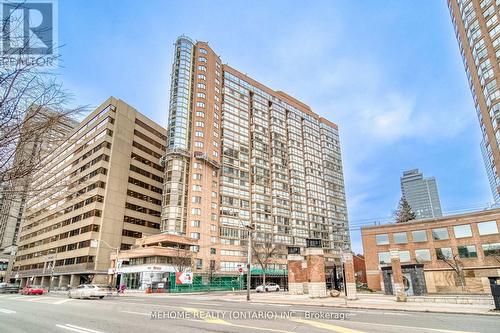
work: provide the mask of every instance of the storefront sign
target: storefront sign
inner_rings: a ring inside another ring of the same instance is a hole
[[[192,284],[193,277],[193,273],[181,272],[176,272],[176,283],[177,285]]]

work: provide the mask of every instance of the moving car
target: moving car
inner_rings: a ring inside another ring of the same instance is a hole
[[[30,286],[26,286],[19,292],[23,295],[42,295],[47,292],[42,286],[32,285]]]
[[[108,285],[98,284],[82,284],[75,288],[69,290],[68,295],[69,298],[88,298],[97,297],[102,299],[106,296],[113,296],[113,287]]]
[[[0,283],[0,294],[5,293],[18,293],[20,288],[18,284],[7,283],[3,282],[5,283]]]
[[[256,287],[256,292],[263,292],[276,291],[280,291],[280,287],[278,284],[274,283],[269,283],[265,285],[266,286],[260,285]]]

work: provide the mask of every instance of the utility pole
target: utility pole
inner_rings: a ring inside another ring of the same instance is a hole
[[[251,245],[252,239],[252,232],[254,228],[251,226],[245,226],[248,230],[248,237],[247,264],[247,301],[250,301],[250,295],[251,277],[251,273],[252,247],[252,243]]]

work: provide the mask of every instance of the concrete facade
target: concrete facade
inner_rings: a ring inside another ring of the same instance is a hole
[[[374,290],[383,290],[382,268],[392,265],[390,249],[398,248],[400,262],[403,267],[407,264],[423,264],[427,293],[463,293],[460,282],[452,266],[458,264],[463,271],[466,293],[490,293],[488,276],[500,276],[500,264],[498,260],[500,256],[500,209],[490,210],[411,222],[370,227],[362,227],[361,232],[367,273],[368,287]]]
[[[46,184],[47,189],[27,200],[25,215],[20,232],[19,245],[14,268],[25,283],[34,277],[36,281],[48,285],[52,283],[77,285],[84,282],[106,283],[108,279],[107,274],[110,264],[110,253],[131,248],[137,238],[159,232],[163,169],[158,162],[164,151],[166,136],[165,130],[119,99],[111,97],[84,119],[68,136],[67,140],[48,157],[51,161],[34,176],[36,184]]]

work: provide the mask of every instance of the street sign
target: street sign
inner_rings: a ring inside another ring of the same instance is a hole
[[[193,273],[189,272],[176,272],[176,283],[177,285],[192,284],[193,277]]]
[[[164,283],[158,283],[157,288],[164,288]]]

